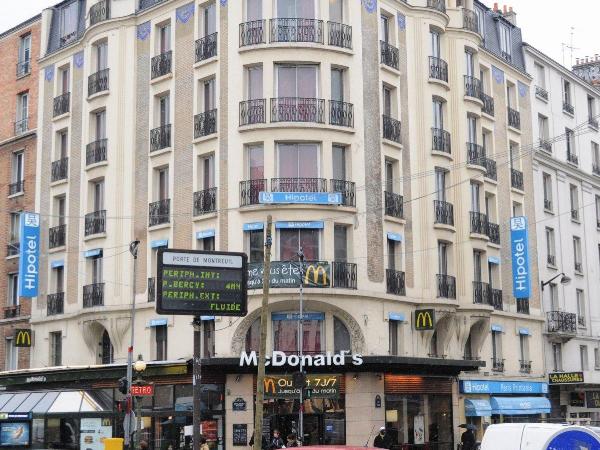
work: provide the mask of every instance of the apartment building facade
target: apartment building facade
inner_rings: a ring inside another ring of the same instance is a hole
[[[239,251],[249,254],[249,314],[244,319],[203,318],[203,382],[209,404],[204,419],[212,431],[211,444],[221,449],[233,445],[233,424],[252,430],[252,407],[234,410],[232,403],[253,405],[254,368],[240,363],[240,357],[257,348],[266,215],[273,215],[273,271],[268,330],[268,352],[297,352],[298,288],[278,283],[277,275],[298,267],[298,250],[304,251],[306,274],[303,350],[311,355],[347,353],[361,358],[310,370],[310,375],[329,374],[338,388],[334,396],[305,401],[305,442],[364,444],[373,428],[386,424],[399,445],[435,442],[442,448],[454,448],[466,419],[480,430],[492,420],[511,420],[511,415],[547,413],[541,340],[543,321],[538,289],[535,227],[529,226],[530,298],[513,298],[509,219],[520,216],[535,224],[530,153],[524,150],[531,140],[529,78],[525,72],[520,35],[512,12],[491,11],[479,2],[443,2],[250,0],[238,2],[68,0],[42,12],[40,87],[37,208],[46,220],[43,236],[41,294],[33,304],[31,323],[36,336],[32,364],[36,368],[121,363],[126,360],[132,290],[136,298],[136,352],[148,360],[190,359],[193,350],[190,317],[155,314],[156,253],[160,247]],[[162,394],[144,406],[148,421],[144,436],[158,447],[170,438],[177,448],[183,426],[191,421],[188,408],[191,377],[187,373],[156,386]],[[266,401],[266,428],[297,429],[298,401],[276,394]],[[333,194],[331,204],[277,202],[280,193]],[[129,242],[140,240],[135,282]],[[123,416],[113,412],[115,434]],[[179,417],[171,423],[160,418],[166,414]],[[44,390],[35,380],[29,387]]]
[[[598,126],[600,93],[596,88],[536,49],[527,45],[525,49],[528,72],[532,74],[534,87],[531,91],[534,155],[534,181],[540,278],[545,284],[543,291],[543,308],[546,316],[545,345],[546,365],[551,379],[556,378],[557,385],[550,387],[553,416],[574,421],[598,421],[598,415],[586,400],[586,390],[599,383],[600,357],[598,343],[598,317],[600,312],[593,298],[598,289],[599,258],[600,176],[599,130]],[[577,372],[574,378],[563,374]]]
[[[20,298],[18,291],[20,235],[19,237],[20,211],[33,211],[35,207],[35,164],[37,148],[37,105],[38,75],[37,58],[39,54],[39,44],[41,17],[36,16],[0,34],[0,53],[3,57],[3,64],[0,70],[0,84],[2,88],[2,95],[0,101],[0,159],[1,175],[4,182],[2,189],[0,207],[2,211],[0,215],[0,245],[3,253],[0,259],[0,290],[5,293],[0,300],[1,313],[0,318],[0,370],[15,370],[29,367],[30,356],[28,347],[17,347],[18,330],[29,330],[31,299]]]

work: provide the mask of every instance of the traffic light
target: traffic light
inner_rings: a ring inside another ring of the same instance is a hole
[[[306,399],[311,399],[313,394],[313,389],[311,388],[304,388],[303,394],[303,398]]]
[[[126,395],[128,392],[129,385],[126,377],[123,377],[119,379],[118,386],[118,390],[124,395]]]

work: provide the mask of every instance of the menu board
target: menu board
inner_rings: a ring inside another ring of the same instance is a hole
[[[159,314],[167,314],[229,316],[245,316],[247,312],[247,256],[242,253],[197,251],[187,250],[159,249],[157,275],[157,302],[156,309]]]
[[[247,432],[247,424],[233,424],[233,446],[246,446],[248,441]]]
[[[104,439],[112,437],[112,427],[110,418],[81,418],[80,427],[80,449],[85,450],[104,450]]]
[[[586,399],[586,407],[589,408],[600,408],[600,391],[586,391],[585,395]]]

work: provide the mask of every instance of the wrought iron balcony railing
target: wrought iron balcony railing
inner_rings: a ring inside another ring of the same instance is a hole
[[[427,0],[427,8],[431,8],[444,13],[446,12],[446,9],[445,0]]]
[[[154,226],[171,222],[170,221],[170,199],[166,199],[160,200],[153,202],[149,204],[149,226]]]
[[[393,68],[397,70],[399,69],[399,50],[395,47],[385,41],[380,41],[380,62],[383,64]]]
[[[540,141],[539,145],[541,149],[546,151],[550,153],[552,152],[552,143],[548,140],[544,139],[540,139]]]
[[[63,246],[66,244],[66,224],[62,224],[54,227],[49,228],[49,248],[55,248]]]
[[[61,180],[67,179],[68,175],[68,164],[69,158],[65,157],[56,161],[53,161],[51,165],[51,182],[55,182]]]
[[[508,125],[516,129],[520,129],[521,128],[520,119],[520,113],[517,111],[509,107],[507,107],[508,119]]]
[[[211,188],[195,192],[194,193],[194,206],[193,210],[194,216],[197,216],[209,213],[215,212],[217,208],[217,187],[213,187]]]
[[[523,172],[513,168],[511,168],[511,186],[516,189],[523,190],[524,188]]]
[[[199,39],[195,41],[195,61],[200,62],[215,56],[217,56],[217,37],[218,33],[216,32]]]
[[[239,25],[239,46],[242,47],[246,46],[262,44],[266,43],[265,28],[266,30],[266,22],[263,18],[262,20],[258,20],[246,22]]]
[[[332,261],[333,277],[333,288],[357,289],[357,264],[353,263],[344,262],[336,261]]]
[[[482,91],[481,82],[480,80],[472,76],[464,75],[465,92],[465,96],[481,100],[481,95]]]
[[[488,231],[488,219],[487,215],[479,212],[475,212],[471,211],[470,214],[470,229],[471,233],[474,233],[483,235],[487,235]]]
[[[9,185],[9,196],[20,194],[24,192],[24,190],[25,180],[19,180],[10,184]]]
[[[15,121],[14,126],[14,134],[17,136],[21,135],[28,131],[29,127],[29,119],[30,118],[26,117],[19,120]]]
[[[156,279],[153,277],[151,277],[147,279],[147,301],[150,302],[155,302],[156,299],[155,286]]]
[[[401,219],[403,218],[403,196],[392,192],[385,191],[384,193],[385,215],[396,218]]]
[[[434,79],[440,80],[448,83],[448,65],[446,61],[440,58],[431,56],[429,58],[429,78]]]
[[[194,137],[195,139],[213,134],[217,132],[217,109],[212,109],[212,110],[201,113],[194,116]]]
[[[100,139],[90,143],[86,147],[86,165],[90,165],[99,163],[107,160],[107,139]]]
[[[240,207],[252,205],[259,204],[259,193],[267,190],[267,179],[256,179],[250,180],[240,181]]]
[[[18,241],[12,241],[7,244],[7,256],[9,257],[18,255],[20,251],[20,242]]]
[[[548,100],[548,91],[545,89],[539,86],[535,86],[535,93],[536,97],[540,98],[546,101]]]
[[[172,69],[172,51],[170,50],[155,56],[151,60],[151,78],[154,79],[171,73]]]
[[[88,96],[91,96],[97,93],[109,90],[109,68],[105,68],[93,74],[88,77]]]
[[[323,178],[271,178],[271,192],[327,192],[327,180]]]
[[[405,272],[395,270],[391,269],[386,269],[386,293],[402,296],[406,295],[405,286]]]
[[[578,165],[578,156],[573,152],[567,151],[567,153],[566,157],[567,161],[575,165]]]
[[[483,102],[482,112],[489,115],[490,116],[494,116],[495,112],[495,106],[494,99],[493,97],[482,92],[481,95],[481,99]]]
[[[62,115],[68,113],[70,108],[70,92],[67,92],[54,98],[53,103],[53,117],[57,117]]]
[[[568,312],[560,311],[551,311],[547,313],[547,329],[549,333],[555,333],[576,334],[577,329],[576,320],[576,314]]]
[[[496,161],[490,158],[484,157],[483,159],[485,170],[486,168],[485,178],[496,181],[497,179],[497,166]]]
[[[442,129],[432,127],[432,150],[437,151],[443,152],[449,154],[451,153],[451,136],[449,132]]]
[[[437,297],[441,298],[456,299],[456,280],[454,276],[447,275],[443,274],[436,274],[437,288]]]
[[[88,236],[106,232],[106,210],[99,210],[85,215],[85,236]]]
[[[492,358],[492,371],[497,372],[504,372],[504,359],[494,358]]]
[[[47,316],[59,315],[64,313],[64,292],[58,292],[60,293],[48,294],[47,297]]]
[[[150,8],[156,5],[165,1],[166,0],[139,0],[138,3],[138,9],[139,11]]]
[[[503,310],[502,290],[490,288],[490,297],[491,301],[490,304],[497,310]]]
[[[329,103],[329,108],[330,116],[329,123],[332,125],[348,127],[354,127],[354,120],[353,105],[354,104],[340,101],[330,100]]]
[[[263,123],[267,122],[266,121],[266,99],[253,99],[249,100],[241,101],[239,105],[240,122],[240,126]]]
[[[83,288],[83,308],[88,308],[100,306],[104,306],[104,283],[92,283],[94,284],[84,285]]]
[[[447,201],[434,200],[434,210],[435,222],[433,223],[439,224],[443,224],[447,225],[454,226],[453,205]]]
[[[16,77],[19,78],[29,74],[31,71],[31,61],[29,60],[23,60],[25,61],[21,61],[16,64]]]
[[[387,115],[382,115],[383,134],[383,138],[399,143],[401,143],[401,122]]]
[[[349,206],[353,207],[356,206],[355,182],[344,180],[334,179],[330,179],[330,192],[337,192],[341,193],[343,206]]]
[[[491,300],[490,289],[489,284],[484,282],[478,281],[473,281],[473,303],[478,304],[491,305]]]
[[[520,372],[526,374],[527,374],[531,373],[531,369],[532,361],[526,360],[520,360]]]
[[[512,62],[512,56],[509,52],[503,51],[501,51],[501,57],[506,61],[510,63]]]
[[[517,313],[525,314],[529,314],[530,312],[529,303],[529,299],[516,299]]]
[[[465,29],[480,34],[479,26],[479,22],[477,16],[477,15],[474,11],[464,8],[463,11],[463,29]]]
[[[316,98],[282,97],[271,98],[271,122],[303,122],[324,123],[325,100]]]
[[[277,18],[275,19],[270,19],[270,42],[295,42],[318,43],[323,44],[323,20],[300,18]]]
[[[485,161],[485,152],[482,146],[478,144],[467,142],[467,160],[468,164],[472,165],[476,165],[481,167],[486,168]]]
[[[160,150],[171,146],[171,124],[168,124],[155,128],[150,131],[150,150],[151,152]]]
[[[110,5],[109,0],[102,0],[97,3],[91,6],[89,11],[90,25],[91,26],[106,20],[110,19]]]
[[[21,305],[12,305],[3,308],[3,314],[5,319],[10,319],[19,317],[21,314]]]
[[[489,238],[491,243],[498,245],[500,245],[500,229],[499,224],[488,222],[487,233],[488,238]]]
[[[341,48],[352,49],[352,27],[348,25],[334,22],[328,21],[328,43],[329,45]]]
[[[571,115],[574,115],[574,106],[571,104],[567,102],[563,101],[563,111]]]

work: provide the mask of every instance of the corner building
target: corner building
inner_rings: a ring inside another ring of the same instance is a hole
[[[126,361],[133,263],[126,246],[134,239],[141,240],[135,284],[137,311],[135,352],[150,361],[192,357],[192,318],[155,314],[156,250],[161,247],[245,251],[251,261],[249,313],[244,319],[203,317],[203,387],[209,397],[205,420],[212,447],[222,450],[234,445],[234,425],[252,433],[255,366],[240,365],[240,356],[257,348],[266,214],[274,215],[273,269],[268,328],[268,352],[297,353],[298,287],[286,287],[284,273],[298,266],[297,250],[303,248],[310,285],[304,289],[303,352],[312,355],[349,351],[344,363],[309,368],[309,376],[329,376],[337,389],[305,401],[305,442],[363,445],[383,423],[390,429],[395,443],[410,446],[433,441],[450,450],[460,438],[459,424],[469,419],[481,429],[492,420],[510,420],[526,387],[535,386],[539,395],[514,414],[545,413],[540,312],[536,259],[530,258],[531,297],[517,302],[512,295],[509,217],[524,216],[534,223],[530,153],[519,151],[531,143],[529,78],[524,69],[519,29],[506,16],[473,2],[318,1],[260,0],[217,2],[105,0],[100,2],[67,1],[43,12],[41,78],[38,206],[46,219],[42,291],[33,308],[32,326],[36,334],[33,366],[118,364]],[[156,380],[170,407],[161,407],[162,396],[143,407],[146,437],[155,448],[184,441],[183,426],[191,422],[188,393],[190,376]],[[285,434],[297,428],[298,400],[274,391],[266,401],[265,433],[277,427]],[[514,385],[513,397],[497,396],[490,381]],[[272,366],[268,374],[286,380],[298,367]],[[529,255],[535,255],[535,228],[529,227]],[[100,386],[80,379],[79,385],[92,390]],[[57,177],[51,176],[54,164],[66,169]],[[123,417],[114,411],[115,434]],[[59,345],[70,350],[52,360]],[[362,364],[353,364],[351,355],[362,355]]]

